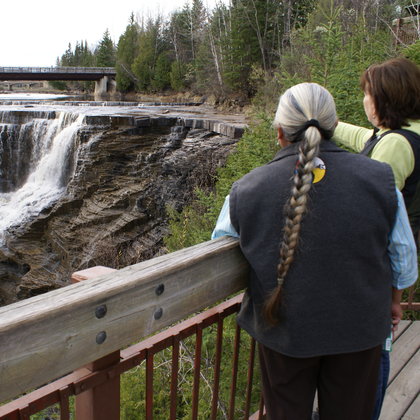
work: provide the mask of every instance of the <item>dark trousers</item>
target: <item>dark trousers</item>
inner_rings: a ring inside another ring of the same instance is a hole
[[[374,407],[381,353],[381,346],[361,352],[306,358],[295,358],[286,356],[276,352],[260,344],[259,351],[264,401],[267,414],[267,420],[311,420],[314,399],[316,390],[318,391],[319,414],[320,420],[371,420]]]

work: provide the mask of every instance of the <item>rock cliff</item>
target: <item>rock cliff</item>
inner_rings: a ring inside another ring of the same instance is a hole
[[[85,124],[78,130],[72,157],[73,173],[61,198],[21,224],[9,227],[4,234],[4,245],[0,250],[0,305],[8,304],[18,299],[23,299],[68,284],[72,272],[98,264],[112,266],[129,264],[156,256],[163,252],[163,237],[168,233],[166,207],[170,206],[178,210],[190,201],[196,186],[212,186],[216,169],[222,165],[242,133],[242,128],[231,124],[191,117],[142,115],[86,115]],[[19,117],[15,115],[15,124],[19,124]]]

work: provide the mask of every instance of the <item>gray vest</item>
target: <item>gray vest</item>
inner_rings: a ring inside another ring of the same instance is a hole
[[[238,318],[239,325],[250,333],[256,340],[278,352],[293,357],[305,357],[361,351],[379,345],[389,333],[391,318],[391,291],[392,273],[387,251],[388,237],[394,225],[397,206],[397,199],[393,174],[389,166],[360,155],[346,152],[328,141],[322,141],[320,157],[326,166],[325,176],[311,187],[308,212],[303,219],[298,249],[283,286],[283,299],[279,311],[281,321],[276,327],[268,327],[262,318],[261,307],[266,297],[276,285],[276,268],[279,258],[279,244],[281,239],[284,219],[282,210],[290,194],[292,182],[291,176],[297,161],[297,145],[292,145],[281,150],[272,162],[252,171],[234,184],[230,196],[230,214],[232,223],[240,235],[241,248],[251,267],[249,283]]]

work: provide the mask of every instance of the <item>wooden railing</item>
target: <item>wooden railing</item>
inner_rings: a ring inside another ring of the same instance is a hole
[[[168,419],[176,419],[177,381],[177,357],[181,340],[192,335],[196,336],[192,398],[192,419],[197,418],[198,397],[203,329],[211,325],[217,326],[216,349],[212,397],[208,400],[212,407],[210,419],[216,419],[220,376],[221,344],[224,319],[238,310],[241,297],[236,297],[179,324],[180,321],[242,290],[248,273],[248,266],[235,239],[221,238],[112,272],[104,268],[104,275],[10,305],[0,309],[0,404],[35,389],[27,395],[0,407],[0,419],[10,420],[26,418],[52,404],[59,403],[61,408],[60,419],[70,419],[69,397],[75,394],[77,419],[88,420],[104,419],[104,409],[108,419],[119,419],[119,397],[120,375],[145,361],[146,369],[145,419],[153,419],[153,369],[153,359],[156,352],[172,347],[171,398]],[[240,344],[240,329],[237,327],[233,353],[230,400],[225,410],[227,419],[247,418],[250,414],[251,389],[256,344],[251,340],[248,356],[247,389],[242,391],[246,395],[242,418],[235,414],[235,398],[239,348],[248,346]],[[411,296],[404,309],[420,309]],[[153,336],[156,332],[175,324],[170,329]],[[256,417],[262,415],[262,404]]]
[[[222,238],[137,264],[88,281],[75,284],[4,307],[0,309],[0,403],[13,398],[45,384],[113,353],[193,314],[243,289],[248,270],[248,266],[240,251],[236,239]]]

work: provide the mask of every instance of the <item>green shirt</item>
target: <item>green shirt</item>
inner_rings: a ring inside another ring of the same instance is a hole
[[[396,133],[391,133],[386,136],[377,143],[370,154],[370,158],[387,163],[391,166],[394,174],[396,185],[400,190],[404,187],[405,181],[414,170],[415,160],[414,154],[410,144],[404,136]],[[363,149],[365,142],[373,135],[373,130],[346,123],[339,122],[337,126],[332,140],[353,150],[359,152]],[[410,130],[420,135],[420,120],[409,121],[409,126],[401,127]],[[378,136],[384,133],[390,129],[380,129]]]

